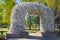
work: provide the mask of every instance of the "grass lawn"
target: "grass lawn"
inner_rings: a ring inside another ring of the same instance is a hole
[[[7,31],[7,32],[3,32],[3,35],[1,35],[1,34],[0,32],[0,36],[5,36],[3,38],[5,37],[6,39],[6,34],[8,31],[8,28],[0,28],[0,30]],[[38,31],[37,29],[30,29],[32,30],[26,29],[27,32],[34,33]]]
[[[7,32],[3,32],[3,35],[0,35],[0,37],[4,38],[5,40],[6,36],[6,33],[8,32],[8,28],[0,28],[0,30],[2,30],[7,31]],[[30,30],[28,29],[25,30],[30,33],[35,33],[39,30],[35,28],[34,28]],[[58,28],[57,30],[56,28],[55,32],[59,32]]]
[[[31,33],[35,33],[39,30],[37,29],[30,29],[32,30],[26,29],[26,31]]]
[[[26,29],[27,32],[34,33],[38,31],[38,29],[30,29],[32,30]],[[8,28],[0,28],[0,30],[7,31],[6,33],[5,31],[4,33],[3,31],[3,35],[7,36],[6,35],[6,34],[8,31]],[[1,34],[1,33],[0,32],[0,34]]]
[[[31,33],[35,33],[39,30],[37,29],[30,29],[32,30],[26,29],[26,31]],[[3,35],[7,35],[6,34],[8,31],[8,28],[0,28],[0,30],[2,30],[7,31],[7,32],[4,32]],[[56,32],[60,31],[56,29],[55,32]]]
[[[37,29],[30,29],[32,30],[26,29],[27,32],[31,33],[35,33],[39,30]],[[0,30],[2,30],[7,31],[7,32],[3,32],[3,34],[6,38],[6,34],[8,31],[8,29],[9,28],[0,28]],[[59,32],[60,31],[56,29],[55,32]],[[0,32],[0,34],[1,34],[1,33]]]
[[[32,30],[26,29],[27,33],[28,32],[36,33],[34,32],[38,31],[38,29],[34,28],[36,29],[30,29]],[[8,28],[0,28],[0,30],[8,31]],[[55,32],[58,32],[60,30],[56,29]],[[5,34],[5,33],[4,32],[4,34]]]

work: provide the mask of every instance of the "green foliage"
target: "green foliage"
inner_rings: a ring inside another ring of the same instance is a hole
[[[0,11],[1,12],[4,10],[1,8]]]
[[[10,23],[10,15],[11,15],[12,8],[14,7],[15,4],[15,0],[0,0],[0,19],[2,19],[2,23]],[[1,12],[3,15],[1,15]],[[3,18],[3,19],[2,18]]]
[[[39,0],[22,0],[22,2],[37,2]]]
[[[30,30],[32,25],[31,18],[31,17],[28,13],[25,21],[26,22],[26,26],[30,27],[29,28]]]
[[[1,17],[0,15],[0,22],[3,18],[2,15]]]
[[[40,19],[39,16],[34,14],[33,13],[31,17],[29,14],[28,14],[25,21],[27,28],[28,26],[30,30],[32,26],[37,26],[35,27],[39,26],[40,21],[39,23]]]
[[[48,6],[48,0],[40,0],[41,3],[47,6]]]
[[[47,6],[48,6],[48,3],[47,2],[43,3]]]
[[[32,23],[35,24],[39,24],[39,20],[40,20],[38,15],[35,15],[35,13],[32,17]]]

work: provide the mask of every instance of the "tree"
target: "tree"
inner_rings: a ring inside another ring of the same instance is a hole
[[[8,23],[9,24],[10,23],[10,19],[12,8],[13,8],[15,4],[15,0],[2,0],[4,3],[3,8],[4,6],[5,11],[6,11],[3,17],[4,17],[3,21],[4,23]]]
[[[29,13],[28,12],[25,22],[26,22],[26,26],[29,27],[30,31],[31,30],[32,22],[31,21],[31,17]]]
[[[40,19],[38,15],[33,14],[32,19],[32,23],[36,28],[38,26],[39,28],[40,23]]]
[[[10,23],[10,20],[11,12],[15,4],[15,0],[7,0],[6,3],[6,11],[7,9],[6,14],[6,19],[5,19],[7,23]],[[12,4],[12,5],[11,6],[11,4]]]
[[[4,7],[5,5],[4,0],[0,0],[0,23],[4,22],[3,21],[3,16],[5,12],[5,8]]]
[[[25,21],[27,28],[28,26],[30,30],[32,27],[37,27],[38,26],[39,28],[40,24],[40,19],[38,15],[32,14],[31,16],[29,13],[26,15],[26,20]]]
[[[22,0],[22,2],[37,2],[37,0]]]

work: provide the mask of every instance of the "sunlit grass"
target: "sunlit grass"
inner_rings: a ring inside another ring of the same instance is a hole
[[[55,32],[59,32],[59,29],[55,29],[54,33]]]
[[[37,29],[30,29],[32,30],[26,29],[26,31],[31,33],[35,33],[39,30]],[[3,32],[3,36],[4,34],[6,37],[6,33],[7,33],[9,29],[7,28],[0,28],[0,30],[6,31],[7,32]],[[0,34],[1,34],[1,33],[0,32]]]
[[[0,30],[7,31],[8,31],[8,28],[0,28]]]
[[[28,29],[24,30],[28,32],[31,33],[35,33],[40,30],[37,29],[35,28],[30,30]],[[3,35],[6,39],[6,35],[8,31],[10,29],[6,28],[0,28],[0,30],[2,30],[7,31],[7,32],[3,32],[3,33],[2,37]],[[53,32],[59,32],[59,30],[57,29]],[[0,34],[1,34],[1,33],[0,32]]]
[[[8,32],[8,28],[0,28],[0,30],[7,31],[5,32],[3,32],[4,37],[6,37],[7,32]],[[0,34],[1,36],[1,32]]]
[[[37,29],[30,29],[32,30],[26,29],[26,31],[31,33],[35,33],[39,30]]]

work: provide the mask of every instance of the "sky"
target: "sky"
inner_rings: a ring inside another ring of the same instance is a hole
[[[18,4],[22,2],[20,0],[16,0],[17,5]]]

